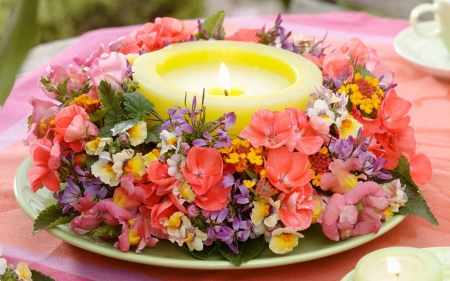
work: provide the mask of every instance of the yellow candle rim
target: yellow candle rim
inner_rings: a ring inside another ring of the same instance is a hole
[[[195,63],[196,57],[192,54],[205,53],[209,53],[208,58],[217,57],[217,54],[227,52],[232,62],[237,53],[240,57],[252,58],[254,60],[262,59],[258,65],[265,69],[269,69],[265,64],[263,60],[268,58],[274,62],[278,62],[277,66],[281,66],[289,71],[286,73],[278,73],[292,82],[291,85],[275,92],[257,95],[257,97],[262,99],[266,96],[278,95],[283,96],[287,93],[294,93],[298,96],[307,91],[312,91],[312,85],[317,86],[322,84],[322,76],[320,71],[314,63],[297,54],[270,46],[254,43],[230,41],[199,41],[197,42],[188,42],[170,45],[160,50],[142,55],[137,58],[133,65],[133,78],[139,82],[141,88],[151,88],[157,84],[160,90],[164,91],[169,96],[179,96],[179,90],[188,95],[188,100],[199,93],[184,90],[176,87],[162,78],[163,74],[169,72],[172,65],[168,68],[164,65],[178,60],[179,67]],[[239,103],[244,102],[255,102],[255,96],[248,95],[230,96],[219,96],[215,95],[216,99],[227,99],[227,102],[234,100]],[[273,71],[277,73],[277,67],[273,67]],[[199,59],[200,63],[206,59]],[[244,60],[240,63],[246,64]],[[175,87],[178,91],[173,91]],[[185,58],[184,62],[181,58]]]

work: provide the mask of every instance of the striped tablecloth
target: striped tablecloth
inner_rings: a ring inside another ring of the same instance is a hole
[[[357,261],[366,254],[380,248],[392,246],[433,247],[450,246],[450,217],[447,212],[450,205],[450,83],[435,78],[423,72],[397,55],[393,47],[393,40],[398,33],[409,26],[407,21],[371,17],[366,13],[345,12],[314,15],[283,15],[283,25],[289,30],[322,39],[327,34],[327,42],[333,46],[337,46],[356,36],[377,50],[383,64],[391,68],[395,73],[395,80],[398,84],[397,93],[413,103],[410,113],[416,136],[419,152],[425,152],[430,158],[434,169],[433,180],[423,188],[423,192],[440,224],[439,228],[432,226],[422,218],[408,217],[388,233],[364,245],[345,252],[328,257],[302,263],[258,269],[226,270],[191,270],[151,266],[122,261],[91,253],[66,243],[44,231],[33,236],[31,232],[33,223],[20,208],[15,199],[13,189],[14,176],[20,164],[28,156],[28,148],[20,144],[27,128],[27,118],[31,111],[31,106],[27,103],[30,96],[45,99],[44,95],[36,85],[40,76],[45,75],[46,64],[41,66],[19,79],[4,107],[0,111],[0,246],[3,250],[3,255],[9,263],[16,264],[20,261],[26,262],[30,267],[51,276],[57,280],[198,280],[274,280],[339,280],[348,272],[353,269]],[[130,32],[135,27],[123,27],[91,31],[79,37],[78,41],[60,53],[55,55],[50,62],[68,65],[74,56],[86,57],[102,43],[106,44],[115,39]],[[275,20],[275,16],[232,17],[225,20],[229,30],[244,27],[261,28],[265,23],[269,28]]]

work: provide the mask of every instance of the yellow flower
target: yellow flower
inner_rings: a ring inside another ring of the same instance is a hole
[[[183,199],[188,200],[186,201],[191,202],[195,200],[196,196],[191,187],[187,182],[188,181],[184,181],[181,185],[180,184],[179,191]]]
[[[186,237],[186,229],[187,229],[191,227],[191,223],[189,219],[182,213],[178,211],[172,214],[169,219],[166,219],[163,223],[163,225],[167,227],[167,231],[170,236],[179,237],[177,238],[182,238]]]
[[[292,251],[294,247],[298,245],[298,239],[304,237],[304,236],[291,227],[285,228],[278,228],[272,232],[272,236],[269,243],[269,247],[274,253],[279,254],[284,254]]]
[[[258,165],[262,165],[263,163],[263,159],[261,155],[257,155],[257,153],[255,149],[254,148],[250,148],[251,151],[247,154],[247,159],[248,159],[250,163]]]
[[[245,180],[244,179],[243,184],[249,189],[256,185],[256,182],[254,181],[249,180]]]
[[[15,272],[20,278],[23,278],[23,280],[30,281],[32,281],[32,274],[26,263],[20,262],[17,265]]]
[[[97,137],[97,138],[93,140],[86,143],[85,148],[87,154],[90,155],[99,155],[104,150],[105,146],[111,144],[111,142],[114,140],[111,138],[103,138]]]
[[[143,156],[144,160],[144,163],[146,167],[149,167],[150,164],[155,161],[159,160],[159,150],[155,148],[150,152]]]
[[[229,154],[229,158],[225,160],[228,163],[236,164],[237,163],[240,161],[240,155],[234,152]]]

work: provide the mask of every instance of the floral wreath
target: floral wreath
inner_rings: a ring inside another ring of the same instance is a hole
[[[42,211],[35,221],[34,232],[68,222],[73,233],[87,235],[97,239],[114,239],[114,246],[124,251],[140,251],[165,239],[186,248],[196,256],[218,250],[235,265],[251,259],[267,245],[274,253],[283,254],[292,250],[303,236],[300,232],[319,223],[325,236],[335,241],[379,231],[383,221],[387,221],[396,213],[422,216],[434,225],[438,224],[419,189],[431,179],[431,163],[425,155],[416,153],[416,144],[408,113],[412,103],[396,95],[392,72],[380,64],[376,51],[355,38],[326,54],[323,40],[309,39],[286,32],[279,15],[271,29],[242,29],[227,38],[223,26],[225,13],[220,11],[202,22],[184,22],[171,18],[158,18],[114,42],[106,48],[102,46],[87,59],[74,58],[79,67],[55,65],[48,66],[48,76],[40,79],[40,87],[53,102],[30,98],[33,109],[25,142],[30,145],[30,153],[33,164],[28,173],[32,192],[44,187],[54,192],[57,203]],[[250,123],[236,137],[226,133],[237,121],[232,111],[215,121],[205,122],[206,108],[194,98],[191,106],[168,108],[169,119],[162,119],[153,109],[153,104],[140,93],[131,68],[135,58],[144,53],[156,51],[168,45],[197,40],[235,40],[264,44],[294,52],[314,62],[324,75],[323,84],[315,89],[305,109],[289,108],[279,112],[263,108],[254,113]],[[157,125],[149,126],[149,119],[158,120]]]

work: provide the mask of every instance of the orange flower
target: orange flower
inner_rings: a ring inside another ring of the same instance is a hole
[[[190,184],[196,195],[203,195],[208,192],[210,188],[214,187],[222,178],[223,168],[223,164],[220,152],[214,148],[207,148],[195,146],[189,150],[187,157],[187,166],[183,167],[183,173],[186,179]]]
[[[264,166],[269,180],[275,187],[281,191],[289,193],[294,187],[303,186],[311,180],[312,176],[312,172],[307,168],[308,164],[308,158],[305,154],[298,152],[291,152],[285,147],[282,147],[270,150],[268,154],[268,158]]]

